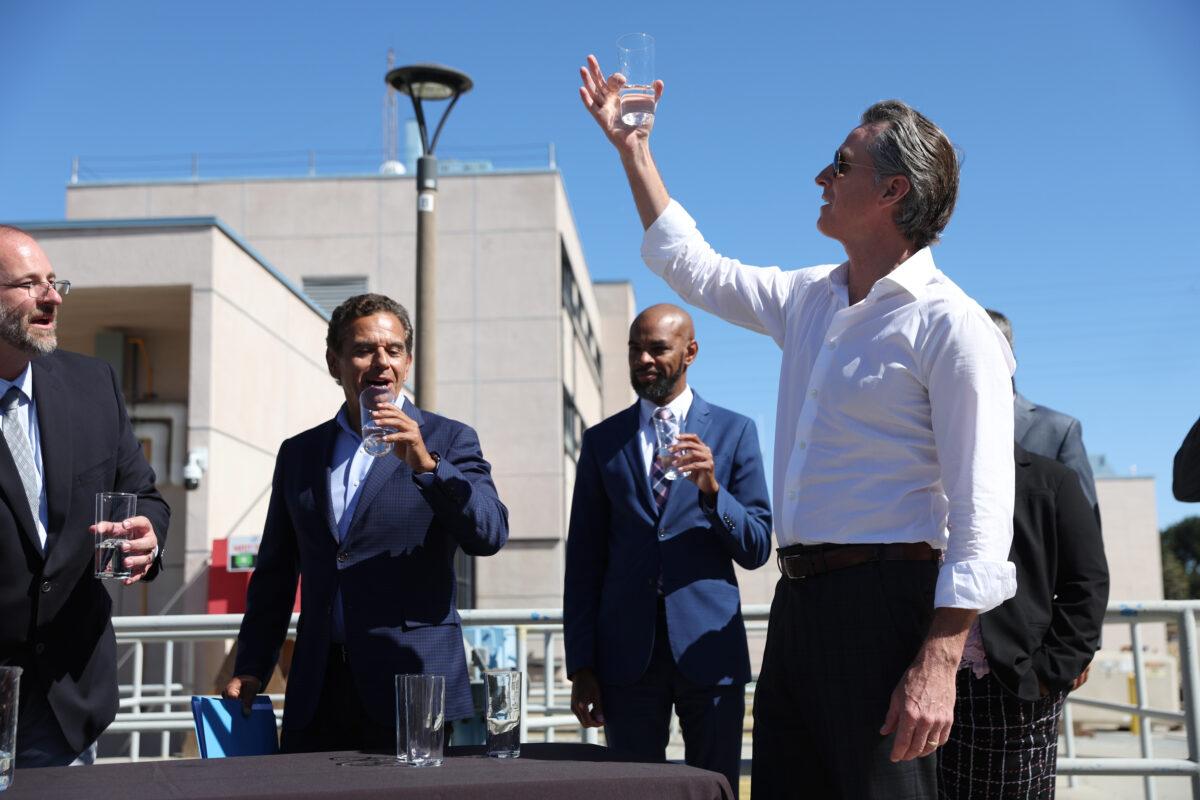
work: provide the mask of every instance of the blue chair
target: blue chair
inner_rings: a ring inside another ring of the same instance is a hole
[[[270,698],[262,695],[255,699],[250,717],[244,716],[241,701],[225,699],[213,696],[192,696],[192,708],[199,751],[202,758],[217,758],[254,755],[272,755],[278,752],[279,746],[275,714]]]

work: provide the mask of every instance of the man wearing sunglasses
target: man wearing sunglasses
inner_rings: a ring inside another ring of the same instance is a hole
[[[643,260],[688,302],[773,339],[783,350],[777,413],[773,498],[782,578],[777,586],[756,694],[752,790],[755,797],[927,798],[937,796],[936,749],[946,742],[953,719],[956,671],[972,620],[1015,594],[1015,570],[1009,561],[1014,497],[1012,354],[986,313],[935,267],[931,251],[952,214],[958,185],[958,157],[943,131],[899,100],[872,105],[814,179],[822,194],[817,229],[844,245],[846,262],[797,270],[751,267],[716,253],[666,189],[649,151],[650,127],[627,128],[619,117],[620,74],[605,78],[593,56],[581,70],[583,103],[620,154],[644,228]]]

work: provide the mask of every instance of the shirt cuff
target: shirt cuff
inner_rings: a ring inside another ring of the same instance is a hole
[[[977,560],[943,564],[938,574],[934,602],[935,608],[946,607],[973,609],[983,613],[994,608],[1015,595],[1016,589],[1015,565],[1007,561],[998,562]]]
[[[672,198],[666,208],[644,234],[641,252],[643,259],[652,269],[656,267],[666,255],[675,251],[696,229],[696,221]]]

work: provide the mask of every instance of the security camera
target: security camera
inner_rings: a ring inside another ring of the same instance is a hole
[[[185,490],[194,490],[199,488],[201,479],[208,465],[208,452],[206,448],[199,448],[188,452],[188,460],[183,469],[183,477]]]

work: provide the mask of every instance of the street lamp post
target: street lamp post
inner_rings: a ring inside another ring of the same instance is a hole
[[[422,152],[417,165],[416,294],[415,369],[416,403],[419,408],[434,410],[437,402],[436,329],[436,205],[438,169],[435,148],[446,120],[460,96],[474,87],[471,78],[460,71],[434,64],[419,64],[391,69],[386,76],[386,82],[399,92],[410,96],[420,134]],[[427,133],[422,100],[450,100],[430,140]]]

